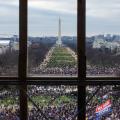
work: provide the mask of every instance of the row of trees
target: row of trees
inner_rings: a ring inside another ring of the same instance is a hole
[[[115,64],[119,65],[118,64],[120,65],[120,55],[116,55],[115,52],[111,52],[111,50],[107,49],[94,49],[91,47],[86,47],[86,53],[87,61],[92,64],[96,65],[105,66],[113,66],[114,68]]]
[[[45,56],[50,49],[56,42],[56,38],[52,39],[54,38],[47,38],[41,39],[35,38],[38,40],[34,40],[32,37],[33,41],[31,39],[32,44],[29,46],[28,51],[28,71],[30,72],[32,68],[39,66],[41,62],[42,62],[45,57]],[[19,51],[11,50],[8,48],[4,54],[0,54],[0,75],[14,75],[16,76],[18,72],[18,65]],[[77,51],[76,48],[78,47],[76,47],[77,45],[75,40],[71,41],[70,41],[66,39],[66,40],[63,41],[63,45],[64,44],[69,47],[75,51]],[[36,47],[34,46],[36,43]]]
[[[71,40],[65,39],[64,41],[63,39],[63,44],[69,47],[75,52],[77,52],[77,40],[75,39]]]
[[[0,75],[17,75],[18,72],[17,67],[18,69],[18,63],[19,51],[12,50],[12,51],[9,49],[7,49],[5,53],[1,54],[0,55]]]
[[[47,53],[50,49],[55,43],[56,42],[51,42],[53,43],[49,42],[48,43],[38,42],[40,43],[36,43],[38,44],[36,48],[33,48],[32,45],[28,48],[28,72],[30,72],[32,68],[38,67],[44,59]]]

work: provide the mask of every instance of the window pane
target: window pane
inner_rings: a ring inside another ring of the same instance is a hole
[[[110,77],[120,76],[120,22],[119,24],[120,2],[117,0],[106,0],[101,2],[100,0],[87,0],[87,22],[86,20],[87,25],[86,34],[87,34],[86,39],[86,47],[87,65],[87,76],[112,76]]]
[[[28,93],[32,101],[37,105],[40,110],[37,109],[30,100],[28,101],[29,115],[28,120],[45,120],[45,117],[52,120],[72,120],[74,117],[74,120],[77,120],[77,86],[43,86],[39,86],[31,85],[33,86],[28,86]]]
[[[7,86],[1,85],[0,88],[0,120],[20,120],[19,109],[19,92],[16,86]]]
[[[77,36],[76,38],[77,32],[77,0],[66,0],[62,1],[58,0],[29,0],[29,11],[28,16],[29,18],[28,23],[29,27],[28,48],[28,75],[33,76],[62,76],[77,76],[77,54],[76,56],[77,50]]]
[[[19,36],[18,38],[19,31],[19,27],[18,29],[19,23],[19,0],[10,0],[12,1],[6,0],[0,0],[0,31],[0,76],[17,76],[18,72],[18,58],[19,42]]]
[[[96,119],[103,120],[119,120],[120,118],[120,86],[116,85],[111,86],[107,85],[108,86],[87,86],[86,91],[86,99],[87,103],[86,110],[86,116],[87,118],[85,119],[94,120],[98,120]]]

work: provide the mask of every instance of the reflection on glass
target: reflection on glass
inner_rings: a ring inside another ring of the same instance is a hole
[[[107,85],[108,86],[87,86],[86,91],[86,99],[87,103],[86,110],[86,119],[91,120],[97,120],[95,119],[104,120],[119,120],[120,116],[120,86],[116,85],[115,86],[111,86]]]
[[[1,84],[0,89],[0,120],[20,120],[19,111],[19,93],[16,87],[17,86],[2,86]]]
[[[39,107],[37,108],[35,107],[33,103],[29,100],[28,102],[29,114],[28,120],[44,120],[46,118],[52,120],[62,120],[66,119],[67,120],[73,120],[71,119],[77,120],[77,87],[75,86],[37,86],[33,85],[35,86],[28,86],[28,94],[33,102]],[[37,109],[39,108],[40,110]]]
[[[6,1],[0,0],[0,6],[1,4],[0,11],[0,76],[17,76],[18,72],[18,58],[19,42],[19,36],[18,38],[19,31],[18,33],[19,29],[18,27],[19,25],[19,8],[18,3],[19,5],[19,0],[11,0],[13,1],[5,0]]]
[[[47,0],[43,1],[39,0],[41,1],[29,1],[29,19],[28,23],[29,27],[28,48],[28,74],[31,76],[77,76],[77,54],[76,56],[77,50],[76,51],[77,41],[77,36],[76,38],[77,30],[77,26],[76,28],[77,22],[77,13],[76,15],[77,9],[77,2],[76,0],[72,0],[58,1],[60,0],[51,1]],[[50,7],[46,6],[46,4],[50,4]]]
[[[107,0],[102,2],[98,0],[87,0],[87,19],[86,24],[87,22],[86,28],[87,26],[86,33],[87,31],[86,42],[86,46],[87,66],[87,70],[86,72],[87,76],[120,76],[120,32],[119,13],[119,8],[120,2],[117,0]],[[108,4],[109,2],[109,6]]]

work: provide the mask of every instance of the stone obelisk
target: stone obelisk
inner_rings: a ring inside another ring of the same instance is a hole
[[[61,34],[61,19],[59,18],[58,31],[58,36],[57,45],[60,46],[62,45]]]

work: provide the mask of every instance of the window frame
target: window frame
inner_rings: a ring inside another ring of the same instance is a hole
[[[51,78],[45,77],[28,77],[27,74],[27,50],[28,24],[27,25],[28,19],[28,1],[30,0],[19,0],[19,54],[18,73],[18,77],[1,77],[0,75],[0,84],[13,85],[17,85],[19,86],[20,94],[20,117],[21,120],[27,120],[28,115],[27,96],[26,94],[27,90],[27,85],[69,85],[76,85],[78,88],[78,119],[85,119],[85,77],[86,68],[85,67],[85,25],[85,0],[77,0],[77,48],[78,66],[78,76],[76,77],[49,77]]]
[[[28,28],[28,4],[29,0],[19,0],[19,45],[19,56],[18,73],[18,77],[4,77],[0,76],[0,85],[17,85],[19,86],[20,94],[20,119],[23,120],[27,120],[28,112],[27,100],[27,96],[25,92],[27,92],[27,85],[76,85],[78,88],[78,119],[81,120],[85,120],[86,98],[86,86],[89,85],[119,85],[120,83],[120,77],[86,77],[86,60],[85,51],[86,31],[86,0],[77,0],[77,46],[78,66],[78,76],[76,77],[28,77],[27,74],[27,48]]]

